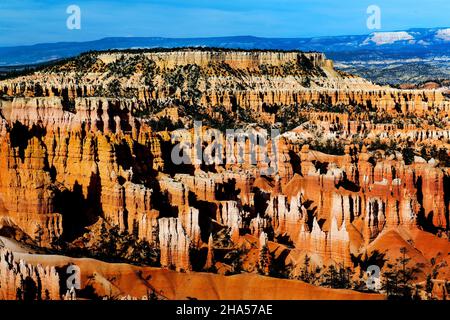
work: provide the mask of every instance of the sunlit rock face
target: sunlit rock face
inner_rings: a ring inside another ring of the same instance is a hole
[[[9,250],[0,248],[0,299],[3,300],[46,300],[58,300],[61,298],[60,291],[60,279],[58,274],[54,267],[28,264],[24,260],[15,261],[13,253]]]
[[[174,268],[179,271],[187,271],[191,270],[191,265],[189,259],[189,255],[190,239],[178,218],[161,218],[159,221],[159,240],[161,252],[161,267]]]
[[[365,80],[334,70],[332,62],[319,53],[281,52],[213,51],[187,50],[137,53],[96,53],[22,77],[0,81],[0,223],[21,231],[26,238],[43,247],[52,247],[57,240],[76,245],[76,240],[88,233],[99,238],[92,227],[100,221],[149,244],[160,252],[160,267],[185,271],[230,267],[222,259],[227,253],[251,242],[270,249],[273,243],[282,244],[291,256],[298,252],[312,256],[314,264],[354,267],[352,259],[365,253],[389,232],[415,234],[420,230],[436,238],[449,238],[449,166],[448,161],[450,100],[439,90],[401,90],[375,85]],[[267,135],[267,148],[252,148],[250,136],[245,134],[241,145],[237,139],[232,140],[231,158],[249,159],[255,154],[255,162],[226,162],[228,148],[217,149],[213,156],[222,156],[223,161],[210,164],[196,161],[193,121],[202,120],[200,154],[214,144],[206,138],[209,129],[222,126],[216,141],[226,141],[226,127],[261,130],[277,128],[281,131],[275,136]],[[6,265],[2,262],[3,276],[14,282],[23,268],[32,277],[43,272],[52,296],[53,271]],[[187,154],[188,163],[175,164],[170,154],[181,138],[192,151]]]

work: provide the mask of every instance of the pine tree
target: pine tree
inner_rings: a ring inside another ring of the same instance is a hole
[[[337,282],[338,274],[334,265],[330,265],[327,269],[323,276],[324,278],[322,285],[329,287],[334,288],[337,286]]]
[[[44,235],[44,231],[42,227],[38,224],[36,228],[35,235],[35,240],[38,245],[41,246],[42,240],[42,236]]]
[[[300,275],[300,279],[305,282],[309,283],[311,282],[310,265],[310,257],[307,255],[305,255],[303,267],[302,267]]]
[[[400,257],[396,259],[396,263],[393,265],[388,263],[388,269],[383,273],[382,288],[386,293],[389,298],[412,299],[414,297],[418,297],[418,295],[413,295],[413,289],[416,288],[412,282],[417,279],[416,274],[420,272],[421,268],[423,268],[423,264],[417,264],[413,267],[408,266],[411,260],[407,255],[407,249],[403,246],[400,250]]]
[[[271,261],[271,257],[270,252],[267,246],[264,246],[260,251],[259,253],[258,270],[260,274],[265,275],[269,275],[270,273]]]
[[[265,275],[269,275],[271,270],[271,261],[272,259],[270,251],[268,247],[267,240],[267,236],[263,231],[260,236],[260,247],[258,265],[258,272],[261,274]]]
[[[231,265],[232,271],[229,273],[233,273],[236,274],[241,273],[242,269],[243,261],[243,257],[246,253],[247,251],[242,248],[234,250],[233,250],[227,253],[224,258],[226,262],[227,262]]]
[[[427,294],[427,298],[430,300],[432,297],[433,285],[432,278],[431,274],[428,274],[426,279],[425,290]]]
[[[107,230],[105,221],[103,221],[101,226],[100,235],[99,248],[99,252],[105,255],[106,255],[106,250],[107,244],[109,240],[109,235],[108,230]]]

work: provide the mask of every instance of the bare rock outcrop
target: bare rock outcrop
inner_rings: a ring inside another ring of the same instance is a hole
[[[181,222],[178,218],[161,218],[159,221],[159,241],[161,253],[161,267],[173,268],[179,271],[191,271],[191,265],[189,256],[191,241],[184,229]]]
[[[0,300],[60,300],[59,276],[54,267],[44,267],[40,265],[35,266],[27,263],[22,260],[18,262],[14,260],[14,256],[12,252],[6,249],[0,249]]]

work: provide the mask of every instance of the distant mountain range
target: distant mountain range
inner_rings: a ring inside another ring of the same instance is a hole
[[[432,28],[430,29],[410,29],[405,31],[383,32],[375,32],[368,35],[336,36],[304,38],[263,38],[247,36],[201,38],[120,37],[84,42],[65,42],[12,47],[0,47],[0,66],[6,67],[35,64],[71,57],[87,51],[94,50],[145,48],[154,48],[158,47],[169,48],[192,46],[215,47],[245,49],[269,49],[315,51],[324,52],[327,56],[335,61],[337,66],[341,69],[363,75],[375,81],[393,83],[396,79],[384,79],[378,75],[371,77],[373,68],[396,68],[396,74],[401,73],[403,69],[413,71],[418,68],[414,66],[420,64],[420,73],[411,75],[411,81],[420,81],[430,77],[439,78],[450,78],[450,28]],[[422,73],[427,70],[429,65],[430,75]]]

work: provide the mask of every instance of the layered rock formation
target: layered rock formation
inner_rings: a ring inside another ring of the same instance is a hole
[[[56,248],[61,241],[76,247],[84,235],[101,239],[92,227],[100,220],[159,252],[161,266],[182,271],[215,270],[226,273],[234,268],[227,257],[249,244],[247,237],[260,239],[260,259],[267,260],[271,243],[286,246],[287,255],[299,252],[314,257],[313,264],[354,267],[352,258],[358,258],[389,231],[403,235],[424,231],[434,238],[448,239],[449,227],[450,100],[438,90],[401,90],[380,86],[335,70],[331,62],[319,53],[282,52],[210,51],[186,50],[135,53],[91,53],[61,65],[50,67],[26,76],[0,82],[0,222],[8,221],[8,227],[19,230],[36,245]],[[53,279],[53,272],[13,266],[3,262],[3,274],[16,274],[8,283],[15,283],[22,268],[28,277]],[[175,163],[172,152],[181,142],[188,152],[182,163]],[[225,129],[243,129],[230,138]],[[197,132],[193,120],[202,120],[203,127]],[[269,263],[260,267],[263,274],[270,274]],[[264,129],[269,126],[280,131],[272,135]],[[6,298],[14,298],[10,286]]]
[[[59,276],[54,267],[44,267],[40,265],[35,266],[27,263],[22,260],[18,262],[14,260],[14,256],[12,252],[6,249],[0,248],[0,300],[43,300],[60,300],[60,291]]]
[[[181,222],[178,218],[161,218],[159,221],[159,241],[161,253],[161,267],[173,268],[179,271],[187,271],[191,270],[190,258],[189,257],[189,252],[191,241],[184,229]]]

